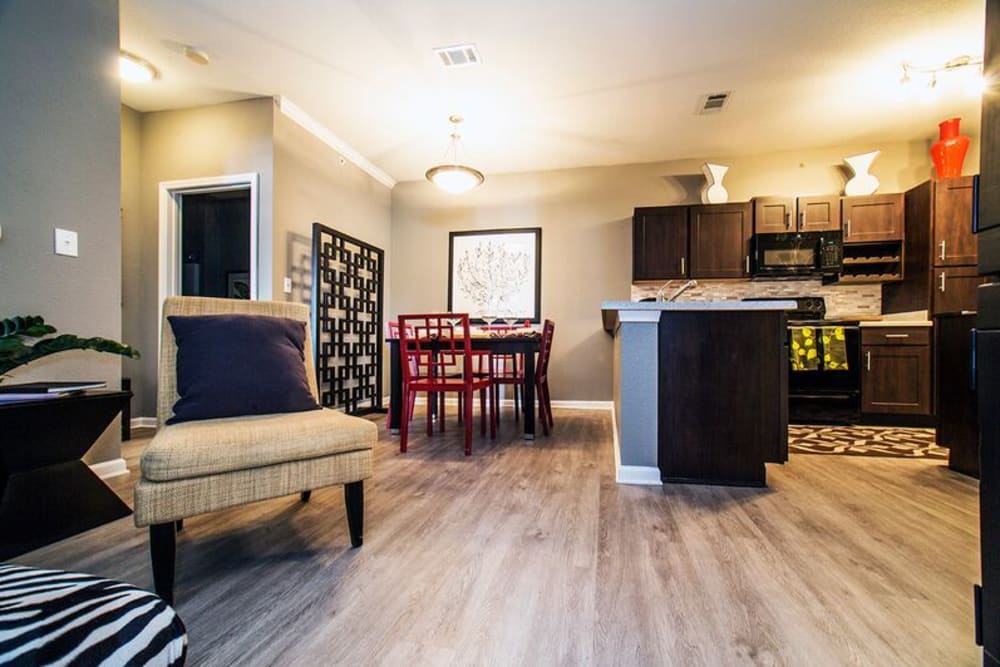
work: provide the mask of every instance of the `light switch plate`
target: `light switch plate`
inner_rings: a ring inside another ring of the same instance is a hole
[[[291,278],[286,276],[283,281],[283,289],[285,294],[289,294],[292,293],[292,282]]]
[[[78,257],[78,234],[74,231],[57,228],[55,228],[55,246],[54,250],[55,254],[67,256]]]

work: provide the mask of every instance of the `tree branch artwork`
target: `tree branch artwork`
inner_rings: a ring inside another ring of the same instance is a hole
[[[458,260],[457,273],[459,288],[465,297],[474,304],[480,313],[502,313],[513,309],[517,295],[528,283],[533,271],[532,261],[529,253],[510,249],[501,242],[495,241],[484,241],[465,251]]]

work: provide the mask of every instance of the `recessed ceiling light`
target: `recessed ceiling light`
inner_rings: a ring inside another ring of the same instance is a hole
[[[131,53],[121,50],[119,59],[120,75],[122,79],[134,82],[149,82],[156,78],[157,74],[157,70],[147,61]]]
[[[184,47],[183,52],[184,56],[190,61],[199,65],[208,65],[210,61],[208,54],[203,50],[193,46],[188,45]]]
[[[445,67],[460,67],[481,64],[482,60],[475,44],[469,43],[458,45],[434,48],[434,51],[439,57]]]

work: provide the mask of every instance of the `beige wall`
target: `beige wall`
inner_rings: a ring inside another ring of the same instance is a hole
[[[296,123],[285,116],[276,108],[274,114],[274,293],[276,297],[300,300],[299,277],[301,270],[308,269],[298,249],[310,241],[312,223],[318,222],[389,251],[391,194],[389,189],[349,161],[341,161],[339,154]],[[282,280],[284,276],[294,277],[295,290],[290,297],[282,297]]]
[[[704,179],[699,168],[706,159],[732,166],[724,181],[733,201],[749,200],[752,196],[841,192],[846,179],[841,168],[842,156],[882,149],[871,171],[881,180],[881,192],[901,191],[930,177],[929,140],[872,146],[862,145],[754,156],[715,157],[654,163],[487,176],[486,184],[474,192],[457,197],[443,194],[425,181],[404,182],[394,187],[392,199],[392,317],[401,312],[446,309],[449,231],[534,226],[542,227],[542,313],[557,322],[549,384],[555,400],[612,400],[612,342],[601,329],[599,306],[606,299],[629,299],[631,275],[631,216],[633,207],[697,202]],[[975,173],[978,162],[978,143],[974,136],[965,171]]]
[[[269,298],[273,278],[271,254],[272,204],[272,100],[265,98],[182,110],[147,113],[138,116],[139,160],[138,176],[128,175],[123,182],[123,202],[135,201],[137,196],[130,190],[138,184],[138,212],[134,217],[126,215],[123,252],[125,295],[123,328],[125,337],[143,351],[143,359],[133,370],[133,388],[136,395],[133,405],[134,416],[154,416],[159,314],[158,273],[159,248],[158,231],[158,203],[160,182],[254,172],[260,175],[259,206],[259,235],[260,241],[259,276],[262,298]],[[121,132],[135,132],[132,114],[127,114]]]
[[[389,251],[390,191],[351,163],[341,164],[337,153],[279,112],[270,97],[185,110],[141,114],[124,107],[122,119],[123,177],[125,337],[149,351],[134,374],[134,416],[155,416],[158,314],[158,202],[160,182],[250,172],[260,173],[259,270],[260,298],[303,300],[304,273],[310,271],[309,256],[312,223],[318,221]],[[283,277],[293,277],[295,286],[292,295],[283,294]],[[129,205],[137,206],[133,215]]]
[[[121,338],[121,230],[119,211],[119,86],[117,64],[119,34],[117,2],[89,0],[67,3],[57,0],[0,3],[0,128],[0,226],[0,317],[22,314],[41,314],[63,333]],[[97,379],[117,388],[122,370],[121,357],[86,351],[59,353],[15,370],[9,381],[44,379]],[[120,457],[120,431],[116,420],[85,457],[92,463]],[[56,256],[53,251],[53,229],[58,226],[78,232],[79,257]]]

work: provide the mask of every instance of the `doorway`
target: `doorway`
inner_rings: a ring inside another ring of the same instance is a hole
[[[249,187],[230,190],[181,194],[180,242],[181,272],[181,295],[242,299],[250,299],[251,264],[250,195]]]
[[[159,302],[173,295],[244,299],[256,299],[258,295],[258,174],[251,173],[160,183],[160,203]]]

